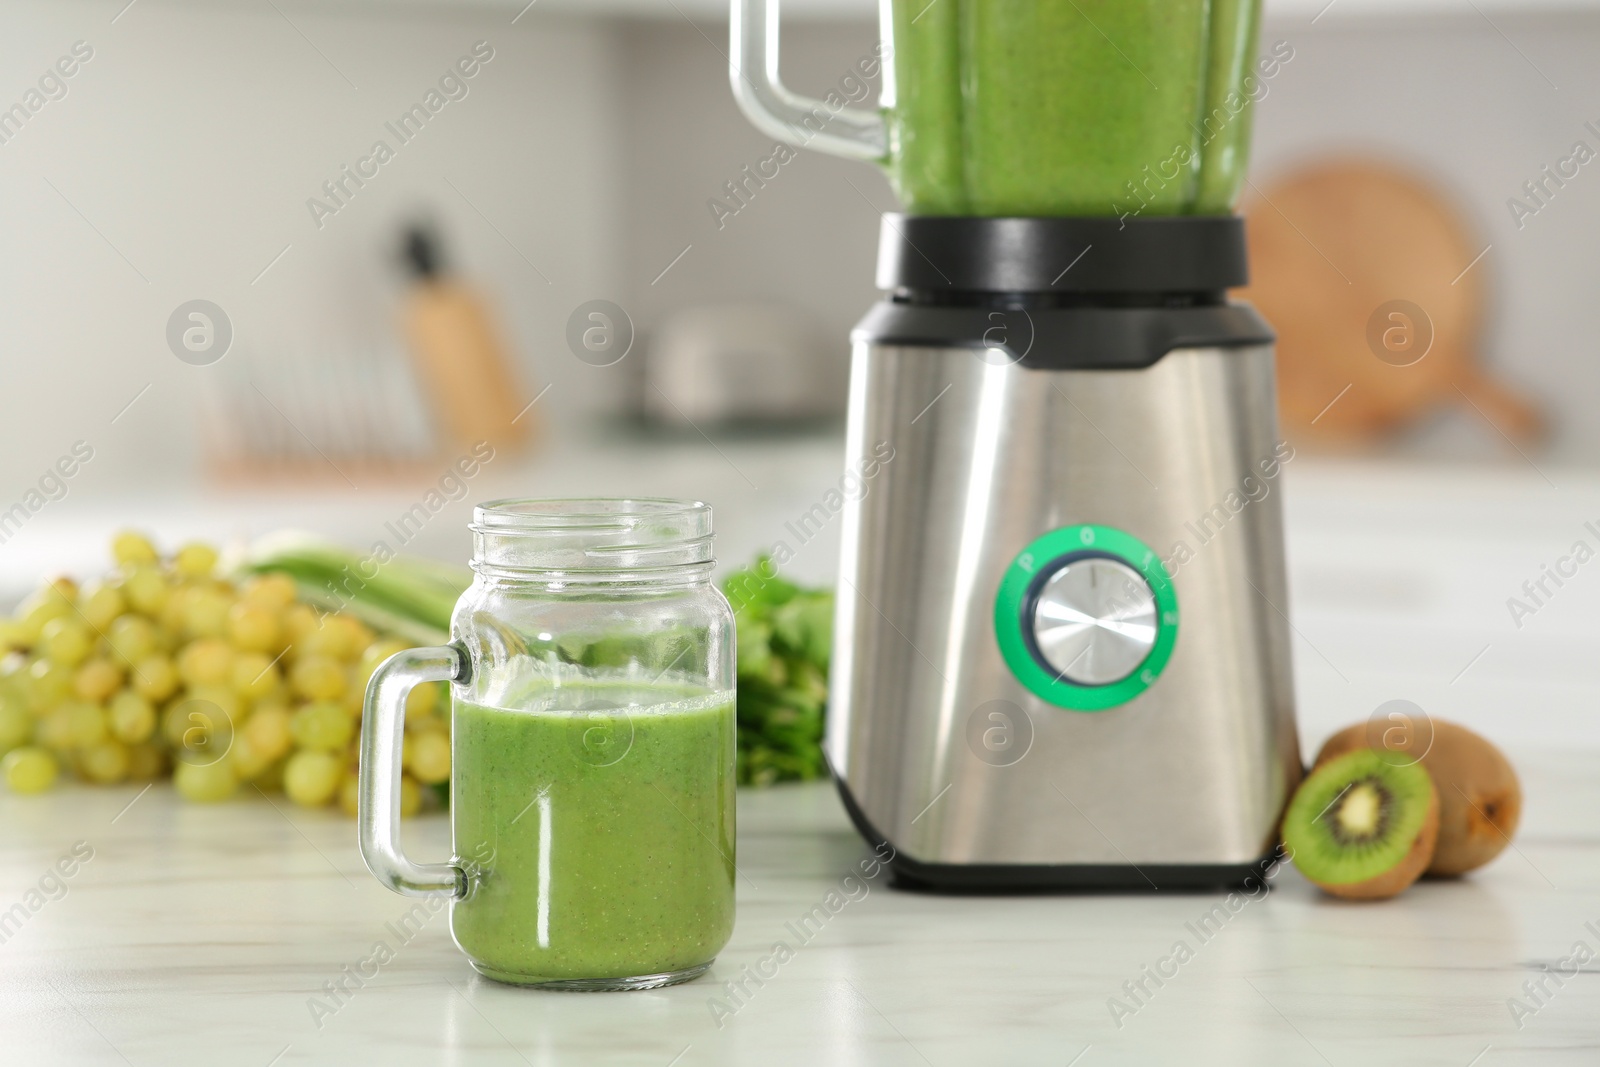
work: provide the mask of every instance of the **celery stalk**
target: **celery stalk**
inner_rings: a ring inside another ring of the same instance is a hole
[[[379,629],[427,644],[448,642],[451,615],[458,598],[472,582],[472,573],[465,568],[409,556],[396,556],[382,564],[337,545],[303,534],[280,534],[259,542],[241,569],[247,573],[282,572],[294,580],[304,599],[330,610],[346,610]]]

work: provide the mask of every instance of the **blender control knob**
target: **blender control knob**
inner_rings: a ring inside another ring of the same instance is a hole
[[[1136,569],[1118,560],[1096,555],[1072,560],[1054,572],[1039,589],[1032,613],[1033,639],[1039,654],[1059,679],[1083,686],[1107,686],[1130,676],[1149,655],[1158,638],[1158,605],[1152,587]]]

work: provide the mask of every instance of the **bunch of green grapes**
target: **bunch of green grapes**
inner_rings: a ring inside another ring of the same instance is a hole
[[[164,560],[145,536],[123,531],[112,540],[115,568],[107,579],[81,587],[69,578],[55,578],[22,603],[10,620],[0,621],[0,774],[15,793],[37,793],[50,789],[64,769],[91,783],[147,782],[171,774],[177,791],[190,801],[222,801],[248,784],[276,792],[307,808],[338,804],[355,815],[362,700],[367,681],[381,661],[411,644],[378,635],[351,614],[323,613],[299,599],[292,579],[277,573],[254,576],[237,585],[216,573],[217,553],[211,546],[191,542]],[[450,768],[449,716],[439,684],[414,688],[407,704],[401,792],[403,814],[413,814],[423,805],[423,786],[448,780]]]

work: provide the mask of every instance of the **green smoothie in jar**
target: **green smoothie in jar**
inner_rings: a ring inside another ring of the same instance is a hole
[[[468,867],[469,893],[452,907],[451,930],[458,945],[488,977],[521,984],[641,977],[682,971],[709,963],[731,935],[734,914],[735,730],[732,694],[692,688],[585,680],[519,695],[511,708],[456,702],[452,794],[456,852]]]
[[[731,936],[735,910],[735,627],[731,606],[715,584],[711,507],[702,502],[654,498],[498,499],[473,508],[473,582],[454,605],[448,644],[402,650],[376,666],[364,699],[358,821],[361,856],[376,879],[397,894],[450,899],[452,935],[475,969],[495,980],[557,991],[651,990],[702,976]],[[454,852],[448,863],[418,863],[400,847],[406,706],[414,685],[451,682],[451,811]]]
[[[893,51],[886,97],[892,182],[909,213],[996,216],[1096,216],[1222,214],[1230,212],[1243,180],[1250,135],[1250,96],[1246,83],[1255,55],[1261,0],[935,0],[891,0]]]

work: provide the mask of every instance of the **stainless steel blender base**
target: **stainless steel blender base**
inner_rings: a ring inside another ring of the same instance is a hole
[[[890,865],[894,888],[976,894],[1044,892],[1066,890],[1155,892],[1239,888],[1254,890],[1269,883],[1273,869],[1284,856],[1276,849],[1247,864],[975,864],[922,862],[897,851]],[[859,833],[875,850],[892,843],[864,815],[845,781],[835,771],[832,775],[843,805]]]
[[[1301,774],[1293,711],[1278,473],[1290,452],[1277,441],[1271,346],[1177,348],[1142,370],[1051,370],[1021,365],[999,349],[887,344],[859,338],[854,351],[847,462],[863,461],[883,441],[895,452],[845,512],[826,753],[853,816],[867,837],[892,843],[909,881],[959,887],[1210,885],[1241,881],[1272,851],[1283,803]],[[1181,616],[1168,662],[1136,696],[1100,710],[1078,710],[1041,698],[1004,660],[997,635],[996,595],[1024,548],[1051,531],[1090,525],[1126,532],[1165,561]]]

